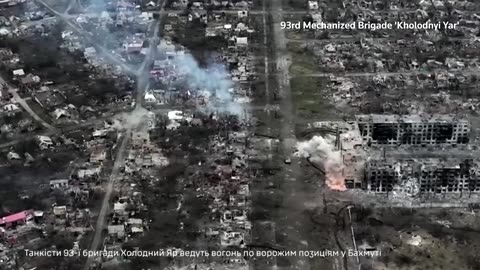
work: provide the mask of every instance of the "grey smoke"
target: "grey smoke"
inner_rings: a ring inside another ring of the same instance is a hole
[[[217,63],[211,64],[204,68],[203,69],[190,53],[186,52],[185,54],[177,56],[173,58],[173,63],[181,73],[185,74],[188,85],[189,88],[194,91],[207,91],[218,100],[213,104],[209,102],[208,109],[240,116],[244,111],[241,105],[235,102],[231,93],[229,91],[235,87],[229,73],[224,65]]]
[[[326,174],[326,183],[331,189],[338,190],[345,190],[344,176],[342,172],[344,167],[340,151],[336,149],[334,143],[335,137],[330,137],[314,136],[311,140],[297,143],[297,155],[306,158],[310,159],[310,161],[315,163],[320,164],[324,167]]]
[[[186,75],[186,80],[191,92],[200,91],[207,91],[212,95],[206,109],[210,112],[216,112],[227,113],[235,115],[241,115],[245,112],[244,107],[245,105],[235,102],[230,90],[234,88],[234,84],[225,65],[217,63],[210,64],[205,68],[201,67],[194,57],[190,53],[186,52],[182,55],[176,55],[172,60],[173,64],[182,72]],[[144,82],[147,78],[148,74],[139,74],[138,71],[144,71],[143,67],[134,67],[125,62],[121,57],[109,51],[104,44],[121,44],[124,40],[119,40],[117,36],[124,36],[128,35],[127,30],[119,29],[115,30],[116,34],[111,33],[107,30],[101,29],[103,31],[101,35],[102,41],[98,40],[98,35],[86,39],[95,44],[97,49],[97,55],[112,64],[118,66],[127,73],[136,77],[139,82],[138,88],[143,88]],[[104,11],[108,12],[106,1],[102,0],[90,0],[90,9],[97,13]],[[118,32],[126,31],[122,34]],[[138,92],[143,94],[143,90]],[[145,57],[151,57],[151,54]],[[157,31],[154,32],[156,37]],[[214,98],[215,102],[211,102]],[[201,110],[206,108],[198,108]]]

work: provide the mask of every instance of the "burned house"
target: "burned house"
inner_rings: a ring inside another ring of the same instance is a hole
[[[51,138],[47,136],[41,135],[39,135],[37,136],[39,148],[42,150],[53,148],[54,144]]]
[[[380,193],[399,192],[413,195],[425,193],[467,193],[480,191],[479,170],[478,171],[479,162],[471,159],[462,160],[450,158],[451,159],[426,158],[424,159],[398,160],[394,159],[371,160],[367,162],[365,176],[365,188],[369,191]]]
[[[142,51],[145,37],[143,34],[139,33],[138,33],[134,35],[134,36],[130,38],[123,44],[125,52],[129,54],[134,53],[139,53]]]
[[[82,181],[94,180],[98,179],[99,176],[101,171],[101,167],[99,166],[97,167],[91,167],[83,169],[78,170],[75,177]]]
[[[96,144],[98,145],[93,145],[90,149],[90,162],[94,164],[102,164],[106,159],[107,153],[107,149],[105,144]]]
[[[60,91],[56,90],[51,90],[47,87],[41,87],[41,89],[33,94],[34,99],[41,107],[46,109],[48,110],[52,110],[56,107],[64,104],[66,98]]]
[[[425,145],[448,144],[452,145],[461,144],[466,144],[469,142],[470,130],[470,123],[465,119],[450,115],[374,115],[358,115],[356,118],[361,135],[365,144],[369,146],[382,145]]]

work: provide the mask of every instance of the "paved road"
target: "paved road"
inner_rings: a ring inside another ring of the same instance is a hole
[[[4,78],[0,76],[0,85],[4,85],[7,89],[9,93],[13,96],[14,100],[38,122],[42,125],[49,130],[56,130],[56,128],[48,123],[36,114],[31,108],[25,100],[18,95],[17,90],[17,89],[11,86]]]

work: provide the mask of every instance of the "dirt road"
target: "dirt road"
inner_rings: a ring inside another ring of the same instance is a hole
[[[138,71],[133,68],[129,66],[122,60],[112,54],[98,42],[94,40],[92,34],[82,29],[70,20],[72,16],[57,11],[41,0],[36,0],[37,3],[47,9],[58,17],[62,20],[72,29],[83,38],[93,45],[97,51],[97,53],[106,58],[112,64],[119,66],[125,73],[130,75],[137,76]]]
[[[273,50],[266,62],[274,64],[272,70],[266,71],[266,75],[274,79],[266,93],[277,91],[279,99],[272,100],[273,104],[278,102],[279,112],[282,116],[280,120],[271,115],[268,122],[269,130],[271,129],[273,134],[279,135],[280,144],[272,149],[272,162],[281,170],[273,176],[255,182],[253,191],[259,198],[253,207],[260,213],[267,213],[267,219],[261,219],[254,224],[254,237],[256,244],[268,246],[275,249],[294,252],[305,251],[333,250],[337,248],[332,231],[334,224],[331,217],[322,213],[319,217],[326,226],[322,227],[312,220],[312,214],[323,208],[323,191],[320,178],[310,179],[305,175],[313,174],[301,166],[301,160],[292,156],[296,149],[297,141],[295,131],[297,121],[294,101],[290,82],[291,76],[289,70],[291,63],[291,57],[288,51],[286,34],[280,24],[285,14],[282,4],[282,0],[269,0],[264,2],[267,6],[264,10],[268,11],[269,24],[264,23],[269,32],[267,44]],[[343,263],[335,258],[311,258],[303,256],[292,256],[267,259],[262,258],[252,263],[253,269],[308,270],[319,269],[326,270],[341,269]],[[292,159],[288,164],[283,163],[286,158]]]
[[[97,250],[103,238],[102,232],[105,227],[107,212],[109,208],[110,200],[112,194],[114,183],[121,175],[121,169],[125,163],[126,153],[127,153],[126,149],[131,137],[131,132],[127,131],[120,140],[120,143],[118,147],[117,152],[111,174],[105,187],[105,195],[102,204],[100,212],[98,216],[95,228],[95,234],[91,244],[90,250]],[[88,270],[94,258],[92,257],[88,257],[83,270]]]
[[[12,94],[12,95],[14,99],[24,110],[30,114],[32,118],[33,118],[42,125],[49,130],[53,131],[57,129],[56,128],[48,123],[40,117],[35,113],[24,99],[20,97],[18,93],[17,94],[17,89],[12,87],[4,78],[0,76],[0,85],[4,85],[7,89],[10,94]]]
[[[141,124],[141,120],[137,119],[135,123],[126,123],[126,129],[125,134],[121,140],[120,146],[117,153],[111,175],[107,184],[105,196],[103,200],[101,210],[97,219],[95,235],[91,245],[90,250],[97,250],[103,237],[102,232],[106,225],[106,219],[107,211],[109,208],[111,195],[113,190],[115,181],[121,176],[120,168],[124,167],[127,150],[132,134]],[[149,86],[148,83],[148,73],[152,63],[156,54],[158,35],[160,27],[161,16],[158,19],[153,21],[150,26],[150,29],[153,29],[150,39],[150,46],[145,58],[137,73],[137,88],[135,110],[130,113],[131,116],[138,115],[145,110],[142,106],[143,97]],[[84,270],[88,270],[94,258],[89,257],[84,266]],[[161,4],[161,8],[163,11],[166,1],[158,0],[157,4]]]
[[[279,193],[282,198],[282,204],[277,217],[273,220],[271,225],[277,246],[285,248],[287,250],[304,250],[308,249],[308,240],[305,236],[306,229],[303,225],[306,221],[303,213],[304,209],[303,202],[303,190],[304,188],[301,182],[301,176],[302,172],[298,162],[294,160],[291,165],[287,166],[283,164],[283,168],[280,183],[281,189]],[[281,29],[280,23],[283,19],[284,13],[282,5],[282,0],[271,0],[269,10],[272,21],[271,36],[274,39],[269,42],[273,45],[276,65],[276,72],[275,77],[279,95],[281,100],[279,106],[283,116],[280,127],[280,153],[284,156],[290,156],[294,151],[296,145],[295,128],[295,111],[292,102],[292,98],[289,69],[290,63],[290,56],[287,50],[287,40],[285,35],[285,31]],[[290,269],[307,270],[311,269],[308,259],[297,257],[290,257],[287,262],[280,262],[274,259],[272,269]]]

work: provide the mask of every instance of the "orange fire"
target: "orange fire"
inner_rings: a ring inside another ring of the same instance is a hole
[[[326,183],[329,188],[336,191],[344,191],[346,190],[345,181],[342,170],[342,166],[338,164],[325,164],[327,165],[325,169],[326,171]]]
[[[345,179],[331,178],[327,176],[327,180],[326,183],[329,188],[336,191],[345,191],[346,189],[345,183],[344,180]]]

